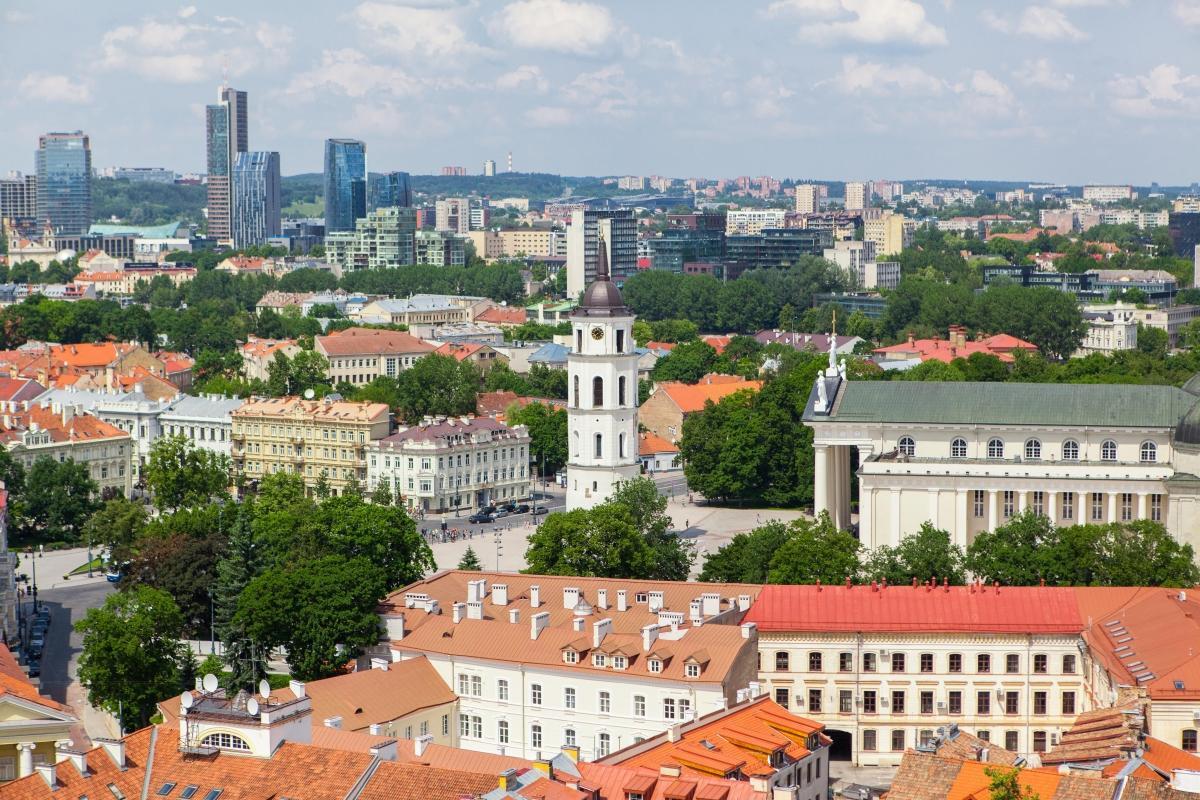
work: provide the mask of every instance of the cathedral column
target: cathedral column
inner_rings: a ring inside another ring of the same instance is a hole
[[[35,743],[29,742],[21,742],[16,745],[18,753],[18,770],[17,775],[19,778],[28,776],[33,773],[33,751],[35,747]]]
[[[894,487],[891,491],[891,512],[892,518],[891,522],[892,532],[891,540],[888,544],[895,547],[900,541],[902,535],[901,512],[901,491],[898,487]]]
[[[935,528],[939,527],[939,490],[936,488],[928,488],[929,504],[929,521]]]
[[[988,527],[989,531],[994,531],[998,525],[998,491],[988,491]]]
[[[1149,493],[1143,492],[1139,492],[1138,495],[1137,507],[1135,519],[1142,520],[1149,518],[1148,501],[1149,497]]]
[[[1110,524],[1117,521],[1117,492],[1109,492],[1107,495],[1107,517],[1106,522]]]
[[[1028,493],[1023,490],[1017,490],[1016,494],[1017,496],[1017,509],[1018,513],[1026,512],[1028,500]]]
[[[859,513],[859,541],[866,546],[874,547],[875,538],[873,528],[873,519],[874,489],[865,487],[860,484]]]
[[[955,493],[955,523],[954,528],[951,532],[951,540],[957,545],[964,548],[967,546],[968,532],[968,490],[959,488]]]
[[[852,509],[851,490],[852,478],[850,470],[851,466],[850,451],[850,446],[842,446],[838,447],[839,455],[839,464],[837,474],[837,478],[839,489],[839,511],[841,518],[839,529],[849,530],[851,523]]]
[[[829,511],[828,478],[828,445],[814,445],[814,487],[813,506],[814,516],[819,516],[822,511]]]
[[[1046,494],[1046,506],[1045,511],[1047,516],[1053,525],[1057,526],[1060,518],[1060,512],[1058,496],[1060,494],[1056,491],[1048,491]]]

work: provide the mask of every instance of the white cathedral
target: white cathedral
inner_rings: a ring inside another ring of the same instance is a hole
[[[598,240],[595,281],[585,289],[581,304],[571,315],[574,341],[568,360],[569,387],[568,416],[570,447],[567,471],[567,510],[595,507],[610,497],[617,483],[635,478],[639,473],[637,422],[637,361],[632,330],[635,317],[626,305],[609,272],[606,241]]]

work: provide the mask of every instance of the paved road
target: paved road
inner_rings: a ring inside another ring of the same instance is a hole
[[[82,638],[72,627],[85,615],[87,609],[101,606],[106,597],[114,591],[113,585],[103,581],[60,587],[39,592],[39,601],[51,610],[51,621],[42,662],[41,683],[43,692],[59,702],[68,703],[67,688],[75,680],[78,658],[81,652]]]

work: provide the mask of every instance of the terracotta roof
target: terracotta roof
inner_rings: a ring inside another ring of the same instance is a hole
[[[252,417],[264,416],[280,418],[312,417],[337,421],[362,422],[375,422],[381,418],[386,419],[389,412],[388,405],[380,403],[341,401],[307,400],[295,396],[274,398],[252,398],[233,412],[234,417]]]
[[[262,339],[251,337],[247,342],[241,345],[241,350],[244,355],[261,358],[266,356],[271,355],[281,349],[297,345],[294,339],[283,339],[279,340],[271,339]]]
[[[40,428],[48,433],[52,443],[74,441],[79,442],[112,439],[130,439],[130,434],[89,414],[74,414],[64,423],[62,411],[35,402],[27,411],[21,411],[9,414],[9,425],[0,429],[0,441],[19,440],[21,432],[29,429],[31,425],[36,423]]]
[[[439,355],[448,356],[452,357],[459,361],[464,361],[478,353],[489,346],[481,343],[473,342],[458,343],[448,342],[440,345],[434,352]]]
[[[724,349],[730,342],[733,337],[732,335],[705,335],[700,337],[700,340],[711,346],[719,354],[723,353]]]
[[[7,645],[0,643],[0,697],[11,696],[57,712],[64,712],[74,717],[73,709],[40,694],[16,660]]]
[[[1145,723],[1142,709],[1136,703],[1118,707],[1098,709],[1080,714],[1071,727],[1061,735],[1060,742],[1050,752],[1042,754],[1041,761],[1044,765],[1054,765],[1066,763],[1082,763],[1115,759],[1126,759],[1139,748]]]
[[[18,378],[0,377],[0,402],[19,402],[27,400],[32,400],[46,391],[46,387],[31,378]]]
[[[477,393],[476,406],[476,413],[482,416],[487,416],[502,419],[509,406],[515,403],[522,408],[533,403],[539,403],[552,408],[566,408],[566,401],[556,399],[520,396],[510,391],[495,391]]]
[[[761,631],[888,631],[1020,633],[1024,634],[1079,633],[1084,627],[1072,589],[1055,587],[1012,587],[938,586],[931,589],[925,584],[915,588],[906,585],[875,588],[867,586],[766,585],[749,611],[745,621],[755,622]]]
[[[528,318],[526,309],[522,307],[512,307],[492,306],[482,312],[475,317],[475,322],[486,322],[501,325],[520,325],[526,323]]]
[[[454,702],[457,698],[426,658],[415,658],[390,664],[387,669],[369,669],[307,683],[305,691],[312,701],[314,720],[319,721],[340,715],[344,729],[351,731],[363,730],[376,723],[386,723],[427,708]]]
[[[679,453],[679,448],[665,439],[650,432],[644,432],[639,434],[639,455],[644,456],[653,455],[659,453]]]
[[[673,350],[677,345],[677,343],[652,341],[648,341],[645,346],[648,349],[669,352]]]
[[[416,441],[449,444],[451,440],[480,433],[484,433],[494,440],[518,436],[517,431],[490,417],[453,417],[433,420],[404,428],[378,441],[379,447],[390,448],[402,443]]]
[[[1000,334],[978,340],[966,340],[957,345],[946,339],[910,339],[906,342],[885,347],[875,348],[873,352],[880,355],[901,355],[919,358],[923,361],[936,360],[949,363],[956,358],[966,358],[975,353],[994,355],[1004,362],[1013,362],[1012,350],[1023,350],[1035,353],[1038,348],[1033,344],[1007,334]]]
[[[1015,753],[961,730],[956,724],[951,724],[946,732],[932,740],[938,756],[970,760],[982,760],[988,763],[1012,766],[1021,758]]]
[[[417,762],[444,769],[497,774],[509,768],[526,768],[532,765],[531,761],[511,756],[461,749],[433,743],[427,745],[425,749],[419,757],[415,753],[416,741],[408,739],[397,739],[397,759],[401,762]]]
[[[748,781],[731,780],[694,775],[678,778],[662,776],[656,771],[643,768],[632,769],[624,766],[582,762],[577,765],[582,779],[589,785],[597,788],[600,797],[604,800],[625,800],[627,786],[640,779],[640,785],[646,787],[642,793],[645,800],[667,800],[669,789],[673,789],[672,797],[689,796],[697,800],[762,800],[767,794],[755,792]]]
[[[355,327],[327,336],[316,337],[317,348],[329,356],[345,356],[375,354],[424,354],[434,351],[433,346],[406,332]]]
[[[735,376],[708,374],[696,384],[668,381],[657,384],[655,391],[663,391],[683,413],[692,413],[702,410],[707,402],[718,402],[725,397],[736,392],[745,390],[758,391],[763,386],[761,381],[748,380]]]

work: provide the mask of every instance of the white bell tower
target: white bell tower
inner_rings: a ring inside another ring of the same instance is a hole
[[[568,388],[569,452],[567,472],[567,511],[602,504],[613,492],[615,484],[639,476],[637,421],[638,379],[632,329],[635,317],[624,304],[619,290],[610,279],[606,243],[602,237],[597,243],[596,280],[586,288],[581,304],[571,315],[573,344],[568,360]]]

